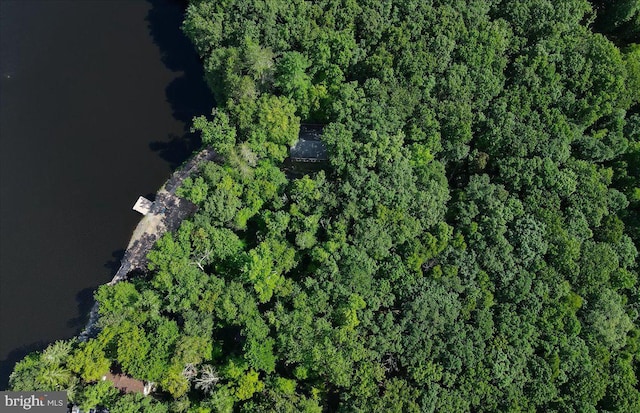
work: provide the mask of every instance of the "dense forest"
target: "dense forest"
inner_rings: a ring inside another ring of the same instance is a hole
[[[193,119],[193,128],[225,161],[207,163],[180,188],[180,194],[199,206],[197,214],[157,242],[149,257],[149,273],[97,290],[101,332],[89,341],[61,341],[18,362],[9,382],[13,390],[68,389],[70,398],[84,409],[103,405],[113,412],[564,412],[639,412],[640,304],[637,259],[640,236],[640,44],[640,1],[532,0],[191,0],[182,27],[200,55],[217,104],[212,113]],[[330,160],[304,175],[284,167],[290,146],[296,142],[301,124],[321,124]],[[98,379],[111,369],[158,385],[153,396],[120,395],[110,382]]]

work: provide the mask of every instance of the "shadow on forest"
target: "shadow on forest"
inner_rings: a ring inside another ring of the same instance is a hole
[[[165,89],[166,98],[172,109],[173,118],[184,123],[184,132],[182,136],[170,134],[167,141],[159,141],[151,142],[149,146],[152,151],[156,152],[175,169],[185,161],[193,151],[199,148],[201,143],[198,137],[189,132],[189,126],[193,117],[203,114],[209,114],[214,105],[214,100],[203,78],[204,72],[198,55],[187,37],[182,33],[181,26],[185,9],[188,2],[184,0],[147,0],[152,6],[146,18],[149,31],[155,45],[159,48],[163,64],[178,75]]]

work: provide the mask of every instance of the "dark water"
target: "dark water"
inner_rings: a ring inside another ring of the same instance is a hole
[[[213,103],[204,86],[197,57],[189,43],[179,30],[184,4],[178,1],[0,0],[0,361],[0,388],[4,388],[13,363],[30,351],[42,349],[48,342],[76,335],[85,323],[94,288],[110,279],[139,216],[130,209],[138,195],[154,193],[174,168],[184,160],[197,143],[185,133],[187,121],[197,114],[208,112]]]

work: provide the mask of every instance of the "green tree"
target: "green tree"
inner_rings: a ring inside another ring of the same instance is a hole
[[[108,373],[111,363],[107,358],[100,342],[96,340],[90,340],[82,344],[74,353],[67,363],[68,367],[74,372],[79,374],[85,382],[91,382],[99,380],[104,374]]]
[[[164,413],[168,412],[167,406],[162,403],[156,401],[150,397],[146,397],[138,393],[131,393],[119,397],[109,408],[109,412],[120,413]]]
[[[234,148],[236,141],[236,129],[231,125],[227,114],[222,111],[215,110],[212,112],[213,120],[209,122],[205,116],[194,117],[191,132],[200,132],[202,141],[204,145],[209,145],[221,156],[227,156]]]
[[[106,407],[111,405],[117,398],[119,392],[113,385],[110,381],[99,381],[96,383],[85,386],[76,398],[78,405],[83,411],[89,411],[90,409],[94,409],[98,406]]]

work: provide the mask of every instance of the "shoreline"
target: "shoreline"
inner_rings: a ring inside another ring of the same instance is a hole
[[[143,216],[133,231],[125,252],[121,260],[121,265],[116,273],[106,285],[113,285],[122,280],[126,280],[131,272],[136,271],[146,273],[147,255],[157,240],[167,232],[175,231],[183,220],[191,216],[197,211],[198,207],[186,199],[178,197],[175,193],[185,179],[190,176],[204,161],[216,161],[219,156],[210,148],[205,148],[196,153],[180,167],[174,171],[157,192],[155,199],[148,213]],[[94,301],[86,326],[77,336],[80,341],[85,341],[89,338],[95,336],[99,330],[97,323],[99,317],[98,310],[98,303]]]

